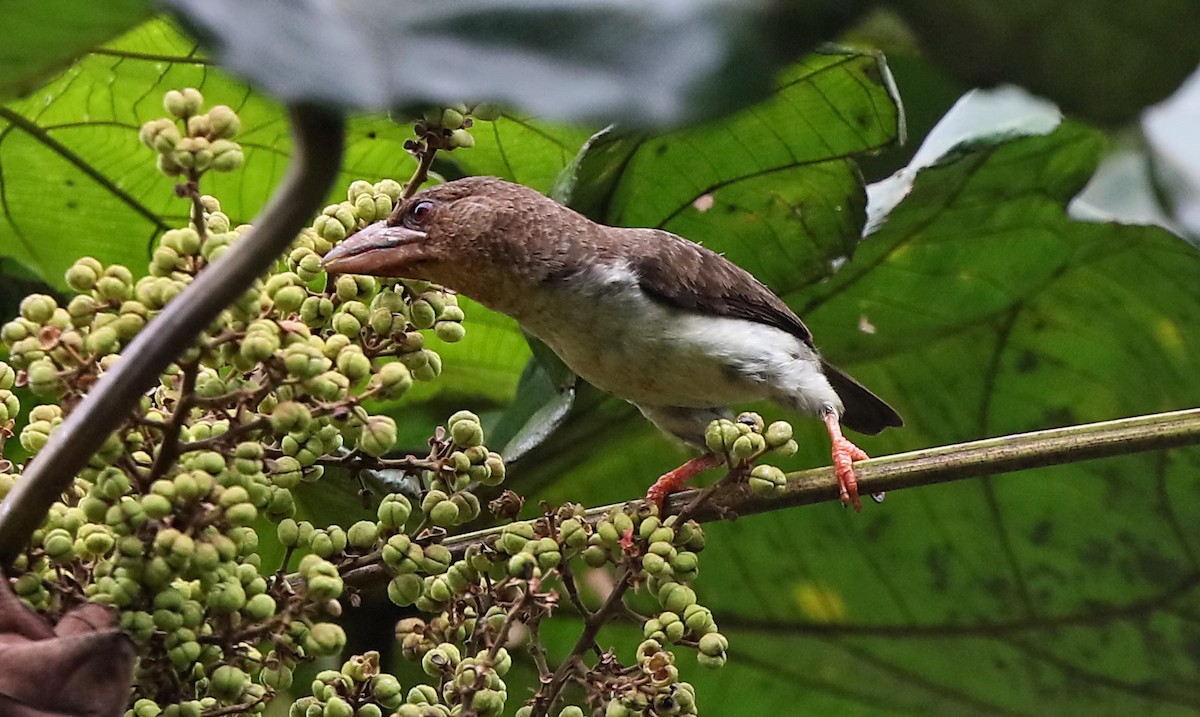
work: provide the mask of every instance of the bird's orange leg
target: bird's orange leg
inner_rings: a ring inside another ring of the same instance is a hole
[[[870,457],[842,434],[838,415],[836,411],[831,410],[821,413],[831,439],[833,464],[840,487],[840,496],[843,504],[852,506],[856,511],[861,510],[861,503],[858,492],[858,486],[852,463],[858,460],[864,460]]]
[[[647,491],[646,500],[658,506],[661,512],[666,496],[681,489],[689,480],[705,470],[719,465],[724,462],[724,457],[714,453],[705,453],[662,475]]]

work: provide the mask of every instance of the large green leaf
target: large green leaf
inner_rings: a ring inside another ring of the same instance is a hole
[[[100,3],[80,2],[76,0],[0,0],[0,17],[4,18],[5,39],[0,48],[0,102],[19,96],[29,94],[83,53],[144,21],[150,14],[149,4],[144,0],[113,0]]]

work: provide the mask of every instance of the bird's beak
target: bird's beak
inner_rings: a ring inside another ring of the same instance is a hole
[[[330,273],[347,273],[396,276],[403,275],[403,269],[415,262],[425,258],[425,248],[428,237],[426,233],[399,226],[389,226],[381,220],[359,231],[337,245],[324,256],[322,263],[323,268]]]

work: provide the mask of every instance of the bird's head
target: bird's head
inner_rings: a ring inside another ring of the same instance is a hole
[[[369,225],[335,246],[323,259],[323,268],[332,273],[349,273],[424,278],[440,264],[449,261],[461,245],[473,243],[493,229],[496,213],[495,190],[509,184],[492,178],[470,178],[428,188],[400,202],[386,220]]]

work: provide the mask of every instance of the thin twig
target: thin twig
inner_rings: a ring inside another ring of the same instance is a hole
[[[576,664],[581,658],[583,654],[591,649],[601,628],[609,619],[611,615],[622,602],[625,593],[632,584],[636,569],[631,565],[626,565],[618,579],[614,588],[601,607],[586,619],[584,628],[570,654],[563,662],[555,673],[545,695],[538,699],[533,709],[531,717],[545,717],[553,707]]]

